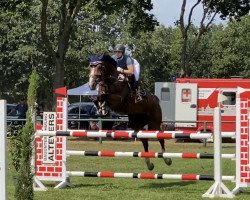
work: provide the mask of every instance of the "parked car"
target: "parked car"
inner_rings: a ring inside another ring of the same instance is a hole
[[[110,118],[117,119],[122,118],[118,114],[109,109],[109,115],[104,117],[99,114],[95,105],[93,102],[76,102],[78,103],[73,103],[68,106],[68,128],[71,129],[81,129],[94,130],[98,130],[99,128],[98,120],[100,120],[100,118]],[[102,129],[106,129],[107,130],[117,126],[117,122],[111,121],[103,121],[102,124]],[[92,120],[84,121],[79,121],[82,119],[97,119],[97,121]]]
[[[16,108],[17,105],[15,104],[7,104],[9,103],[6,104],[7,110],[7,125],[18,125],[18,120],[15,120],[19,118]]]

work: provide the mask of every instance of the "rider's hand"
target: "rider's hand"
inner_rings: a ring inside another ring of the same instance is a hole
[[[117,71],[123,73],[124,70],[120,67],[117,67]]]

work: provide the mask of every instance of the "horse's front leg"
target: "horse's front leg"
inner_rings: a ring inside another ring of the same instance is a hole
[[[95,100],[93,100],[93,102],[95,105],[97,109],[99,114],[101,115],[105,115],[109,113],[108,112],[106,105],[106,100],[105,102],[104,98],[99,98],[99,97]]]
[[[161,146],[162,153],[166,152],[165,151],[165,140],[163,139],[159,139],[159,142]],[[163,159],[166,164],[170,166],[172,163],[172,159],[170,158],[164,158],[163,156]]]
[[[102,115],[105,116],[108,114],[108,110],[106,105],[106,101],[99,101],[98,104],[98,108],[99,108],[98,112]]]
[[[106,98],[107,90],[107,86],[104,82],[100,82],[102,83],[99,83],[98,100],[98,112],[103,115],[107,115],[108,114],[108,110],[106,104]]]
[[[153,170],[154,168],[154,164],[150,162],[150,159],[149,158],[145,158],[145,161],[149,170]],[[144,149],[145,152],[148,152],[148,139],[141,139]]]

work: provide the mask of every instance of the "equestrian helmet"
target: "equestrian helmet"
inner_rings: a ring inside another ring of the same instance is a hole
[[[121,44],[117,44],[115,47],[114,51],[119,51],[125,53],[125,46]]]

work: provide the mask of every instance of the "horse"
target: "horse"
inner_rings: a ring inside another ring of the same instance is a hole
[[[158,98],[154,95],[146,91],[141,102],[135,102],[135,94],[131,90],[128,80],[125,78],[120,78],[121,74],[117,73],[117,63],[110,55],[106,54],[100,55],[89,57],[89,86],[92,91],[98,87],[99,94],[97,99],[99,108],[101,107],[102,109],[107,106],[117,113],[122,114],[128,115],[129,123],[129,127],[135,131],[141,130],[147,125],[149,130],[160,130],[162,122],[162,113]],[[141,139],[145,152],[149,151],[148,139]],[[145,161],[149,170],[153,170],[154,165],[149,158],[145,158]],[[165,143],[164,139],[159,139],[160,144],[162,153],[165,152]],[[164,162],[168,165],[172,164],[171,158],[163,158]]]

